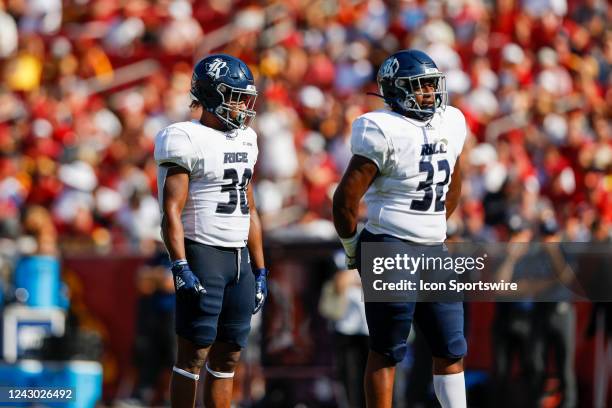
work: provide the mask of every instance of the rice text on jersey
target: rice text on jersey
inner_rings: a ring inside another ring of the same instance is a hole
[[[246,152],[225,152],[224,155],[224,164],[229,163],[248,163],[248,153]]]
[[[447,152],[447,148],[446,144],[442,143],[425,143],[427,144],[422,144],[421,152],[420,156],[427,156],[437,154],[442,154]]]

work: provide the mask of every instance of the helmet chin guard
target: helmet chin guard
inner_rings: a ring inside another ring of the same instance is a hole
[[[444,74],[440,73],[433,73],[407,78],[396,78],[395,83],[396,87],[404,92],[404,98],[397,101],[402,104],[404,110],[411,113],[417,118],[421,120],[428,120],[438,111],[443,111],[447,105],[448,95],[446,88],[446,79]],[[421,90],[429,83],[433,83],[435,90],[432,92],[434,100],[432,104],[424,105],[420,105],[417,101],[417,95],[425,95],[428,93]]]
[[[250,126],[256,115],[255,104],[257,96],[257,92],[254,85],[247,85],[247,89],[236,88],[223,84],[219,84],[217,90],[221,95],[223,102],[214,109],[214,113],[220,120],[231,128],[236,128],[245,129]]]

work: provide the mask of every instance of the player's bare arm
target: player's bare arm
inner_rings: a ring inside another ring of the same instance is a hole
[[[451,180],[448,191],[446,197],[445,205],[446,211],[446,220],[450,217],[458,205],[461,193],[462,178],[462,174],[460,162],[460,156],[458,156],[454,167]]]
[[[354,155],[351,159],[342,179],[339,184],[335,192],[333,199],[333,218],[335,227],[338,234],[341,238],[347,238],[355,235],[358,220],[359,202],[367,190],[378,174],[378,168],[374,162],[362,156]]]
[[[184,236],[183,226],[181,220],[181,215],[187,199],[189,186],[189,174],[186,169],[176,165],[166,165],[168,168],[163,189],[163,200],[161,229],[162,233],[162,237],[172,261],[180,259],[185,259]]]
[[[249,206],[250,221],[247,245],[251,259],[251,265],[255,278],[255,307],[252,314],[259,312],[262,308],[265,302],[268,293],[267,282],[268,271],[265,266],[263,251],[263,243],[261,222],[256,207],[252,189],[247,189],[247,195]]]
[[[249,206],[250,220],[250,224],[247,244],[253,265],[256,269],[265,268],[264,256],[263,254],[262,231],[261,222],[256,207],[252,188],[247,188],[247,194]]]

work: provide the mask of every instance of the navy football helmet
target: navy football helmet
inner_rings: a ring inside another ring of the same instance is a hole
[[[436,111],[443,110],[447,104],[448,95],[446,89],[445,75],[439,71],[433,60],[424,52],[417,50],[402,50],[391,55],[385,60],[378,71],[377,78],[380,93],[388,106],[394,111],[408,117],[423,121],[431,119]],[[417,95],[425,97],[420,105],[417,101]],[[433,92],[424,92],[426,86],[432,86]],[[429,99],[427,104],[424,99]],[[429,97],[432,93],[434,98]]]
[[[214,114],[226,125],[227,129],[245,129],[250,125],[256,114],[254,109],[257,93],[252,73],[246,64],[238,58],[224,54],[214,54],[200,60],[195,66],[192,77],[190,95],[193,101],[200,103],[203,108]]]

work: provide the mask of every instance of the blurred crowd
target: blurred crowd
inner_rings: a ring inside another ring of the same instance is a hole
[[[375,71],[389,53],[405,47],[425,50],[447,75],[451,103],[465,113],[471,134],[463,152],[464,182],[462,204],[450,223],[450,234],[480,240],[506,240],[508,220],[514,213],[533,223],[555,218],[569,241],[609,240],[612,217],[612,143],[610,122],[612,42],[612,11],[604,0],[341,1],[281,1],[93,0],[0,0],[0,234],[7,243],[26,248],[52,234],[62,250],[152,250],[159,237],[153,144],[156,132],[171,122],[197,117],[200,112],[190,111],[188,94],[193,63],[210,52],[221,51],[243,58],[255,73],[259,94],[255,126],[259,135],[260,155],[254,186],[259,208],[269,233],[333,237],[330,196],[350,157],[348,142],[353,118],[367,111],[383,107],[381,100],[365,93],[376,92]],[[24,221],[34,211],[38,223]]]
[[[461,156],[464,182],[460,206],[449,221],[449,238],[485,242],[506,241],[529,228],[540,238],[554,234],[557,240],[578,242],[612,240],[612,128],[610,117],[612,102],[612,9],[605,0],[332,0],[248,1],[208,0],[0,0],[0,277],[6,277],[19,254],[55,255],[78,252],[137,253],[153,257],[160,250],[159,224],[153,144],[156,133],[170,123],[199,117],[200,112],[190,109],[189,91],[192,67],[199,58],[216,51],[241,57],[254,71],[259,92],[255,122],[260,152],[253,187],[267,238],[336,239],[331,219],[331,196],[351,156],[349,144],[352,120],[362,113],[385,106],[379,98],[366,94],[378,91],[375,79],[378,67],[389,54],[403,48],[418,48],[429,54],[446,74],[450,102],[465,113],[470,133]],[[171,293],[166,275],[159,279]]]

